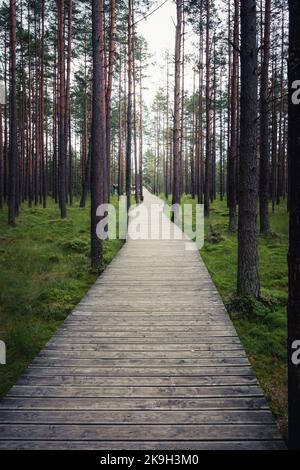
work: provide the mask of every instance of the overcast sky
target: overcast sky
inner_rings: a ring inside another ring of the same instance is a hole
[[[137,26],[138,33],[142,35],[147,40],[149,52],[152,56],[151,62],[154,62],[154,65],[150,65],[145,72],[147,76],[144,80],[144,99],[149,107],[152,102],[156,92],[159,87],[166,87],[166,54],[168,50],[172,61],[170,65],[170,72],[173,76],[174,68],[173,59],[174,55],[175,41],[176,5],[172,0],[168,0],[164,5],[146,19],[139,22]],[[186,84],[187,88],[192,87],[192,70],[187,65],[186,72]],[[189,30],[186,35],[187,39],[186,46],[186,51],[189,53],[193,51],[191,41],[193,36]],[[152,11],[164,1],[162,0],[156,2],[150,11]]]

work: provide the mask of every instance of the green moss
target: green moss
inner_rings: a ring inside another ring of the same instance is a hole
[[[82,210],[76,202],[68,211],[68,220],[59,220],[57,206],[51,200],[47,209],[36,207],[31,209],[23,205],[16,227],[8,227],[6,211],[0,212],[0,338],[7,343],[7,365],[0,367],[0,396],[4,395],[36,355],[43,347],[62,322],[98,277],[90,272],[89,245],[90,232],[89,221],[90,213],[89,208]],[[120,240],[109,240],[104,243],[104,267],[112,260],[122,245]],[[113,197],[112,203],[117,202]]]

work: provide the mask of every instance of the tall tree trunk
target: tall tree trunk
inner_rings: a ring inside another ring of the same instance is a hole
[[[9,157],[8,138],[8,113],[9,115],[8,107],[6,102],[6,98],[8,94],[7,76],[8,62],[8,42],[7,37],[8,35],[5,29],[4,48],[4,91],[5,95],[4,118],[4,163],[3,161],[4,168],[3,173],[4,171],[4,200],[7,201],[8,197],[8,161]]]
[[[3,135],[3,131],[2,110],[2,103],[0,103],[0,209],[3,209],[3,205],[4,187],[4,154]]]
[[[17,195],[17,185],[18,163],[18,140],[17,117],[17,97],[16,74],[16,0],[10,0],[10,55],[11,59],[10,70],[10,131],[9,138],[10,136],[9,149],[9,183],[8,188],[9,188],[8,211],[8,223],[14,225],[18,206]]]
[[[184,191],[184,158],[185,160],[184,143],[185,135],[184,130],[185,108],[185,102],[184,104],[185,96],[185,19],[184,4],[183,0],[182,11],[182,23],[181,46],[181,56],[182,54],[181,61],[181,104],[180,108],[181,112],[180,121],[180,171],[179,170],[180,176],[180,197]]]
[[[84,175],[83,173],[82,184],[82,189],[80,202],[80,206],[81,208],[85,208],[86,207],[86,203],[89,187],[90,189],[91,183],[91,154],[91,147],[88,152],[87,158],[85,162]]]
[[[41,68],[40,73],[40,150],[41,172],[40,170],[41,177],[42,199],[43,203],[43,207],[46,208],[47,202],[47,195],[46,180],[47,176],[46,173],[47,169],[45,163],[45,154],[44,131],[45,109],[44,98],[45,100],[45,86],[44,57],[45,35],[45,2],[46,1],[42,0],[41,5],[41,40],[40,63]]]
[[[81,172],[82,190],[80,203],[80,207],[84,208],[86,204],[86,198],[89,186],[90,186],[90,168],[91,164],[90,151],[90,147],[88,135],[88,107],[87,84],[87,53],[85,45],[84,62],[84,88],[83,119],[82,140],[81,163]]]
[[[128,14],[128,89],[127,112],[127,131],[126,154],[126,186],[127,208],[128,212],[131,205],[131,176],[132,168],[131,164],[132,150],[132,129],[133,125],[132,118],[133,105],[132,101],[133,95],[133,35],[132,14],[133,6],[133,0],[129,0],[128,7],[129,5]]]
[[[181,125],[180,118],[180,100],[181,96],[180,91],[181,53],[182,16],[182,0],[177,0],[176,3],[177,19],[175,45],[175,77],[174,100],[174,115],[173,138],[173,193],[172,204],[180,204],[180,181],[181,177],[180,172],[181,167],[180,162],[180,129]],[[174,219],[174,213],[173,215],[173,221]]]
[[[223,133],[224,133],[223,126],[223,116],[222,95],[223,90],[222,83],[222,75],[223,71],[221,66],[220,71],[220,107],[219,111],[220,117],[219,115],[220,123],[220,178],[219,182],[220,196],[220,200],[223,201],[224,193],[224,155],[223,150],[224,152]]]
[[[278,152],[277,175],[277,193],[276,202],[279,206],[280,202],[280,198],[283,196],[284,190],[283,184],[284,164],[285,145],[285,141],[284,122],[285,122],[284,115],[285,96],[284,83],[284,42],[285,34],[284,23],[285,21],[284,8],[282,8],[282,23],[281,32],[282,36],[281,47],[281,62],[280,85],[280,105],[279,128],[279,141]]]
[[[206,148],[205,171],[204,198],[204,214],[206,217],[209,216],[210,188],[211,184],[211,106],[210,83],[210,29],[210,0],[207,0],[206,15]]]
[[[256,0],[242,0],[241,5],[241,125],[241,150],[239,170],[239,202],[238,225],[238,258],[237,289],[238,295],[249,295],[259,297],[260,289],[258,267],[258,244],[257,221],[257,201],[258,197],[257,170],[257,40],[256,17]]]
[[[212,145],[211,152],[212,150],[211,167],[211,172],[212,178],[211,183],[210,196],[212,203],[216,198],[216,123],[216,95],[217,91],[216,90],[217,86],[216,75],[216,50],[215,43],[216,41],[214,37],[214,51],[213,56],[214,54],[213,77],[213,104],[212,135]]]
[[[56,45],[57,41],[55,41],[54,61],[55,61],[54,67],[53,82],[53,105],[52,128],[53,151],[52,156],[52,196],[57,204],[58,196],[58,164],[57,166],[58,160],[58,124],[57,126],[58,120],[58,60],[57,49]]]
[[[25,158],[26,151],[26,94],[25,66],[24,55],[24,41],[22,38],[20,47],[21,57],[21,61],[20,68],[21,66],[20,77],[21,86],[20,97],[20,104],[21,112],[19,112],[20,145],[19,184],[19,204],[25,201],[26,165],[25,166],[26,156]],[[23,27],[24,29],[23,20],[23,1],[21,0],[20,5],[20,26],[23,31]]]
[[[104,120],[103,109],[105,101],[105,83],[103,83],[105,70],[104,49],[104,45],[103,0],[92,0],[92,15],[93,35],[92,39],[93,47],[93,68],[92,113],[91,159],[91,264],[93,269],[97,271],[101,268],[103,260],[103,241],[97,237],[97,228],[100,218],[97,214],[98,207],[105,202],[105,197],[103,185],[106,172],[104,167],[106,163],[105,154],[106,149],[105,142],[105,134],[106,124]]]
[[[123,107],[122,98],[122,57],[120,53],[120,60],[119,67],[120,71],[119,78],[119,95],[118,99],[119,103],[118,116],[118,124],[119,128],[118,137],[119,140],[118,145],[118,197],[120,198],[123,193],[123,176],[124,178],[123,171],[124,150],[123,135],[123,120],[122,105]]]
[[[196,190],[195,187],[195,153],[196,131],[196,121],[195,117],[196,113],[196,109],[195,96],[196,98],[195,81],[196,77],[195,76],[195,70],[193,70],[193,87],[192,108],[192,121],[191,125],[192,125],[191,133],[190,154],[190,160],[191,182],[191,195],[194,200],[195,196]]]
[[[34,203],[36,207],[39,202],[39,171],[40,149],[40,143],[39,120],[40,115],[39,98],[39,58],[38,50],[35,51],[34,68],[35,73],[34,80],[34,93],[35,91],[34,100],[34,110],[33,117],[34,115],[33,128],[33,134],[34,156]],[[38,35],[38,12],[37,5],[35,5],[34,12],[34,40],[37,45],[39,40]]]
[[[228,195],[229,217],[229,231],[235,231],[236,227],[236,201],[237,197],[236,192],[236,174],[237,152],[237,128],[238,84],[238,57],[239,35],[239,0],[234,0],[234,22],[233,45],[232,76],[231,74],[231,88],[230,97],[231,101],[230,108],[230,143],[228,159]]]
[[[277,163],[278,159],[277,158],[278,154],[277,149],[277,137],[278,131],[277,120],[276,97],[277,99],[276,92],[276,78],[275,74],[276,70],[276,60],[274,65],[273,63],[272,80],[272,148],[271,167],[272,171],[271,186],[272,211],[274,213],[275,209],[277,188]]]
[[[203,85],[203,36],[203,28],[200,28],[199,39],[199,80],[198,113],[198,121],[197,128],[198,126],[197,149],[197,157],[196,174],[197,190],[198,203],[203,204],[203,191],[204,187],[203,182],[203,103],[202,99]],[[201,1],[200,6],[200,21],[204,20],[203,19],[203,1]]]
[[[269,212],[268,208],[269,196],[269,156],[270,152],[269,145],[269,89],[268,85],[270,52],[270,33],[271,11],[271,0],[265,0],[265,16],[264,27],[263,50],[263,56],[261,76],[260,103],[260,153],[259,192],[260,214],[260,232],[264,234],[268,234],[270,230],[269,221]]]
[[[299,92],[298,93],[298,99],[293,96],[295,89],[299,88],[298,82],[300,77],[300,37],[299,33],[300,15],[300,2],[297,0],[289,0],[289,7],[290,17],[289,24],[290,28],[289,37],[289,59],[288,63],[289,101],[288,114],[289,112],[288,137],[288,152],[290,177],[289,196],[290,221],[289,250],[288,256],[289,278],[288,317],[288,403],[289,425],[289,449],[300,450],[300,364],[296,365],[292,360],[292,355],[295,350],[294,341],[298,341],[296,347],[299,351],[300,329],[300,211],[300,116]]]
[[[113,75],[115,60],[115,45],[116,23],[116,0],[110,0],[110,16],[109,39],[109,49],[108,72],[107,80],[106,97],[106,149],[107,171],[107,183],[108,187],[107,198],[109,198],[110,189],[111,185],[110,176],[111,154],[111,142],[112,120],[112,97]]]
[[[72,50],[72,40],[73,18],[73,0],[69,0],[68,11],[68,30],[67,37],[68,35],[67,44],[67,63],[66,86],[66,101],[65,126],[65,151],[64,151],[66,158],[69,157],[68,187],[69,191],[69,201],[72,206],[73,200],[73,176],[72,167],[73,163],[72,161],[71,122],[71,72]]]
[[[142,59],[141,57],[140,76],[140,92],[139,101],[140,105],[139,126],[139,193],[141,201],[143,201],[143,110],[142,89]]]
[[[228,73],[227,96],[227,117],[228,115],[227,124],[227,161],[226,184],[227,205],[229,209],[229,169],[230,151],[231,129],[231,121],[230,117],[231,113],[231,88],[232,66],[231,41],[231,0],[228,3],[228,17],[227,21],[228,37]]]
[[[135,29],[133,25],[132,49],[133,47],[133,62],[132,66],[133,70],[133,125],[134,147],[134,159],[135,191],[135,201],[137,205],[139,201],[139,195],[138,172],[139,170],[138,165],[137,142],[137,104],[136,81],[137,83],[136,76],[136,69],[135,36]],[[134,26],[134,12],[132,12],[132,23]]]
[[[64,29],[64,23],[65,9],[64,0],[57,0],[58,14],[58,69],[59,91],[58,133],[58,167],[59,189],[59,203],[61,215],[61,218],[66,218],[67,214],[66,204],[67,196],[66,151],[66,128],[65,124],[66,120],[66,97],[65,74],[65,52]]]

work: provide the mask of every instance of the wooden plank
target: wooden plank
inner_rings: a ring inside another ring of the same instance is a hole
[[[127,351],[132,352],[138,352],[145,353],[154,351],[163,352],[172,352],[176,351],[189,352],[202,352],[204,356],[209,352],[219,353],[228,352],[244,352],[244,350],[239,343],[224,343],[220,342],[216,344],[204,343],[170,343],[166,344],[152,343],[105,343],[97,342],[99,343],[69,342],[52,340],[48,342],[45,351],[55,351],[59,352],[82,351],[123,352]]]
[[[251,425],[240,425],[236,424],[220,425],[216,424],[212,425],[167,425],[163,424],[155,425],[98,425],[41,425],[37,424],[33,425],[27,424],[10,425],[0,424],[0,434],[2,440],[26,439],[29,435],[31,440],[38,440],[46,438],[49,440],[64,440],[67,435],[70,440],[118,440],[164,440],[169,439],[186,441],[197,440],[203,441],[216,440],[243,440],[259,439],[263,440],[280,439],[278,431],[275,425],[256,424],[255,426]]]
[[[150,386],[145,387],[139,386],[110,387],[96,386],[91,387],[85,386],[42,386],[25,386],[15,385],[10,391],[7,396],[12,397],[76,397],[81,398],[85,397],[90,398],[120,397],[141,398],[145,397],[160,398],[172,397],[185,398],[196,397],[194,398],[219,397],[242,397],[263,396],[262,390],[258,385],[246,386],[215,386],[211,387],[183,386],[156,387]]]
[[[45,385],[62,385],[66,386],[70,385],[79,386],[149,386],[149,383],[154,386],[215,386],[234,385],[238,386],[245,385],[258,385],[255,375],[232,375],[210,376],[167,376],[138,377],[136,376],[118,376],[105,377],[72,375],[40,376],[30,376],[26,375],[18,379],[17,385],[34,385],[38,386]]]
[[[76,424],[80,423],[85,424],[155,424],[159,423],[164,424],[253,424],[257,423],[262,424],[274,424],[273,418],[270,411],[262,410],[253,410],[249,411],[241,410],[237,411],[231,410],[227,411],[225,410],[217,411],[213,410],[173,411],[133,411],[129,412],[123,411],[72,411],[68,410],[56,411],[30,410],[32,411],[14,410],[2,410],[0,414],[0,423],[5,424],[19,423],[22,424],[30,423],[45,424]]]
[[[56,334],[53,337],[53,341],[63,343],[69,343],[71,340],[73,343],[92,344],[112,344],[110,343],[119,344],[136,344],[137,342],[141,344],[158,344],[162,345],[177,344],[179,345],[188,343],[193,344],[208,344],[214,345],[216,342],[239,345],[240,341],[238,337],[234,336],[182,336],[178,335],[166,336],[151,336],[109,337],[100,337],[80,336],[76,337]]]
[[[232,440],[226,441],[174,441],[118,441],[68,441],[64,440],[60,441],[38,440],[40,441],[22,440],[10,440],[8,441],[0,441],[0,449],[5,450],[72,450],[91,450],[100,451],[104,450],[108,451],[119,450],[144,450],[148,451],[155,450],[187,451],[192,450],[244,450],[248,451],[259,450],[287,450],[282,440],[268,440],[236,441]]]
[[[126,332],[122,331],[118,332],[111,331],[109,330],[101,332],[96,331],[84,332],[61,330],[57,333],[56,333],[55,337],[72,338],[81,338],[88,337],[89,339],[96,338],[124,338],[146,338],[151,339],[162,338],[166,338],[166,332],[162,331],[143,333],[142,331],[138,332],[130,331],[132,332]],[[236,334],[232,331],[214,331],[212,330],[205,335],[205,331],[198,332],[192,331],[193,337],[194,339],[198,340],[201,338],[216,338],[225,336],[229,338],[235,338]],[[171,339],[176,339],[180,340],[183,338],[189,338],[189,332],[182,331],[184,332],[173,333]]]
[[[38,397],[30,398],[15,398],[7,396],[2,400],[0,409],[36,409],[69,410],[153,410],[155,409],[168,410],[191,409],[206,410],[210,409],[215,410],[245,409],[249,410],[256,409],[268,409],[266,401],[264,397],[224,398],[163,398],[156,399],[148,398],[125,398],[121,397],[115,398],[97,398],[96,400],[91,398],[72,398],[72,401],[68,398],[42,398]]]
[[[248,365],[250,361],[245,357],[239,357],[198,359],[171,359],[173,358],[161,359],[148,358],[138,359],[124,359],[120,358],[116,359],[109,359],[101,358],[73,359],[58,357],[52,360],[48,357],[37,356],[31,364],[38,367],[43,365],[48,366],[77,366],[118,367],[126,367],[130,368],[137,367],[145,367],[146,369],[156,367],[160,367],[189,366],[199,366],[197,367],[206,366],[217,366],[226,365],[230,366],[241,365]]]
[[[189,334],[187,333],[200,334],[206,332],[221,335],[221,336],[226,335],[235,334],[235,332],[231,326],[225,325],[216,326],[208,325],[204,327],[186,326],[165,326],[161,325],[151,326],[143,326],[135,325],[136,326],[111,325],[107,324],[86,326],[78,324],[78,325],[65,325],[61,327],[60,332],[64,335],[69,333],[73,336],[73,333],[85,334],[86,333],[89,335],[95,333],[103,333],[107,332],[116,336],[128,334],[128,336],[152,333],[156,335],[160,333],[176,333]]]
[[[251,367],[247,366],[242,367],[238,366],[233,367],[229,366],[209,367],[196,367],[190,366],[184,367],[178,366],[173,368],[169,367],[163,367],[155,368],[151,367],[147,368],[143,367],[139,368],[135,367],[89,367],[91,366],[81,367],[63,366],[59,367],[55,366],[51,367],[31,366],[26,371],[26,376],[37,376],[42,377],[62,375],[103,377],[116,376],[147,377],[172,376],[176,377],[181,376],[205,376],[244,375],[248,376],[253,374]]]
[[[122,318],[117,320],[103,319],[95,319],[92,321],[85,321],[81,319],[68,320],[63,323],[63,328],[67,328],[72,330],[77,328],[90,330],[95,328],[100,329],[106,328],[119,329],[126,329],[131,328],[135,329],[160,327],[158,329],[163,329],[167,328],[169,330],[178,329],[181,331],[185,328],[189,328],[191,329],[196,328],[200,329],[213,328],[218,329],[231,326],[229,321],[196,321],[174,321],[176,320],[165,322],[161,320],[157,326],[157,320],[153,319],[148,320],[142,320],[137,318],[134,320]]]
[[[59,350],[46,348],[37,356],[40,357],[47,358],[52,361],[59,358],[78,359],[97,359],[95,358],[104,359],[124,359],[128,360],[133,359],[182,359],[197,358],[201,359],[220,358],[246,358],[245,354],[243,350],[229,351],[218,351],[216,352],[212,351],[194,350],[184,351],[132,351],[96,351],[82,350],[78,351],[74,350],[69,351],[65,349]]]

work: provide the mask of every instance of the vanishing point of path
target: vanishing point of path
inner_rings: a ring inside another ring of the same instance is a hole
[[[93,449],[102,450],[125,449],[187,449],[279,449],[284,447],[263,393],[252,370],[236,332],[198,251],[186,250],[187,239],[178,240],[128,241],[115,259],[14,386],[0,405],[0,449]],[[162,202],[146,191],[144,205]],[[163,215],[162,230],[169,231],[171,222]]]

